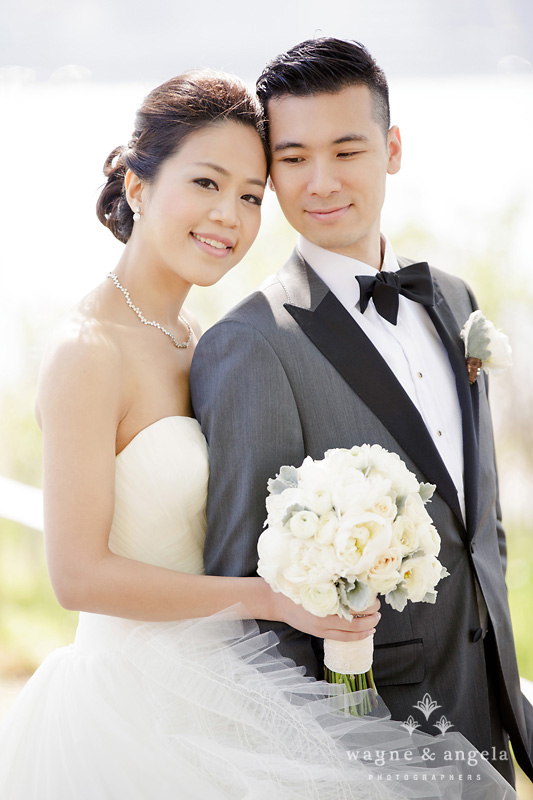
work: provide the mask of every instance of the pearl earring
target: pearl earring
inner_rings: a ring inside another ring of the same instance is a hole
[[[137,222],[141,219],[140,207],[136,206],[133,210],[134,211],[133,216],[133,221]]]

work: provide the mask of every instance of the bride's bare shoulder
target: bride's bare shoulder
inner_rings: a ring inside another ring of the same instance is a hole
[[[116,324],[108,316],[98,288],[81,300],[53,331],[45,347],[40,369],[35,410],[38,423],[41,424],[42,413],[51,403],[56,406],[60,398],[64,404],[85,397],[89,403],[97,396],[106,398],[108,402],[115,396],[116,402],[120,402],[118,395],[123,358]]]

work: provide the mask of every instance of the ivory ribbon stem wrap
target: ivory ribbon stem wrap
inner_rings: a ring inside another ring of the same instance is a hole
[[[374,642],[374,636],[372,635],[361,640],[350,642],[346,642],[328,639],[324,639],[324,663],[327,668],[334,672],[342,674],[354,674],[359,675],[368,672],[371,668],[373,662]]]

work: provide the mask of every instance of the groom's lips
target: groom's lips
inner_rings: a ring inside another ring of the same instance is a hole
[[[349,209],[351,205],[347,205],[330,209],[306,209],[306,213],[313,219],[320,222],[332,222],[337,220],[343,216]]]

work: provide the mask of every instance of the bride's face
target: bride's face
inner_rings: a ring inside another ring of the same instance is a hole
[[[139,186],[139,198],[131,203],[141,205],[141,218],[134,226],[134,236],[142,239],[143,250],[157,264],[177,274],[188,283],[207,286],[213,284],[242,259],[255,239],[260,226],[261,206],[266,178],[266,160],[259,136],[252,127],[232,121],[225,121],[219,124],[213,124],[190,135],[177,152],[162,164],[154,182]]]

